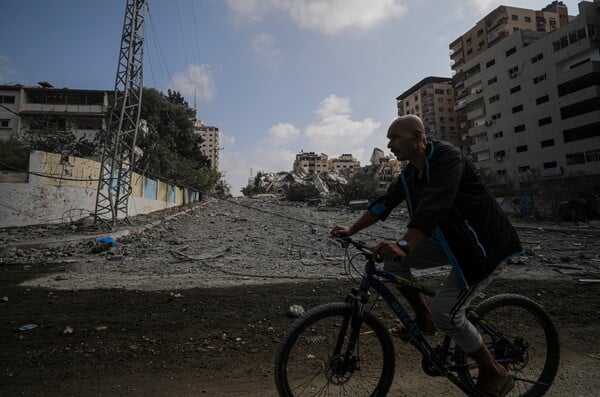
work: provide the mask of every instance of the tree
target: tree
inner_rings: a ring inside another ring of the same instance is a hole
[[[377,197],[380,192],[378,181],[373,176],[369,175],[363,171],[359,170],[354,173],[347,185],[341,185],[339,193],[346,203],[353,200],[371,200]]]
[[[138,138],[137,143],[144,153],[142,157],[137,161],[136,168],[142,172],[152,173],[180,184],[206,191],[212,190],[220,178],[220,174],[214,169],[210,168],[209,160],[201,153],[200,146],[202,140],[200,136],[194,133],[194,119],[195,111],[191,108],[179,92],[168,90],[167,96],[153,88],[144,88],[142,99],[141,118],[147,120],[150,129],[147,134]]]

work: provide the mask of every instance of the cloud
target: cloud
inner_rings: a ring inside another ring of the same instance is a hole
[[[277,39],[272,35],[268,33],[260,33],[253,38],[251,42],[251,47],[253,50],[258,63],[262,64],[272,69],[276,69],[279,65],[280,61],[280,52],[277,46]]]
[[[300,130],[293,125],[289,123],[278,123],[270,128],[269,132],[271,135],[278,143],[290,140],[299,137],[301,133]]]
[[[203,100],[208,101],[212,100],[214,93],[214,85],[211,74],[210,66],[205,64],[197,65],[193,64],[188,66],[188,69],[184,72],[174,74],[167,88],[179,91],[185,97],[189,99],[194,97],[194,95]]]
[[[238,17],[252,21],[261,21],[266,14],[277,11],[288,14],[302,29],[318,31],[328,34],[335,34],[345,31],[368,31],[386,20],[401,17],[405,11],[405,6],[398,0],[313,0],[309,1],[303,0],[226,0],[230,10]]]
[[[321,102],[320,106],[315,112],[320,118],[318,123],[309,125],[305,130],[304,134],[311,147],[317,147],[317,150],[324,152],[330,155],[338,155],[342,153],[354,153],[369,145],[369,142],[374,136],[381,123],[369,118],[361,120],[353,120],[351,117],[352,112],[348,98],[339,97],[334,94],[330,95]]]

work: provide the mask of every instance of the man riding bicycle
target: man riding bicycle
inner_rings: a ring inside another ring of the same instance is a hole
[[[437,328],[453,338],[456,343],[475,360],[480,370],[476,388],[487,395],[505,397],[515,385],[504,367],[496,362],[475,327],[466,319],[465,310],[477,292],[483,289],[496,277],[507,258],[520,253],[522,248],[515,230],[469,159],[451,144],[427,138],[421,118],[413,115],[398,117],[390,126],[387,133],[388,146],[399,161],[410,161],[394,184],[390,186],[386,194],[373,202],[368,209],[351,227],[337,226],[330,232],[334,236],[350,236],[388,217],[391,211],[405,200],[411,217],[406,234],[396,242],[381,242],[372,249],[379,260],[384,262],[384,269],[408,278],[413,277],[409,268],[425,268],[450,264],[452,269],[446,281],[429,306],[421,294],[401,287],[401,292],[416,313],[415,321],[424,334],[433,334]],[[399,323],[391,332],[404,339],[410,335]]]

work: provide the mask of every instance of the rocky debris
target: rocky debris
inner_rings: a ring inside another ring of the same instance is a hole
[[[90,252],[97,243],[92,239],[77,244],[33,249],[6,250],[0,251],[0,263],[23,265],[25,270],[34,265],[48,266],[54,273],[25,281],[26,285],[72,290],[100,288],[112,288],[173,291],[188,288],[226,286],[292,281],[342,279],[347,278],[343,265],[344,252],[328,233],[336,224],[349,225],[361,214],[342,208],[322,206],[314,207],[267,197],[260,199],[240,198],[227,201],[211,199],[194,209],[175,218],[165,219],[158,225],[143,232],[119,238],[116,246],[97,254]],[[511,259],[502,277],[528,278],[579,278],[592,279],[600,277],[600,252],[598,238],[600,230],[587,224],[531,223],[516,225],[527,255]],[[403,208],[397,208],[386,222],[380,222],[356,236],[361,240],[371,244],[383,240],[394,241],[405,232],[408,216]],[[23,241],[31,228],[25,228],[20,236],[18,229],[10,229],[10,236]],[[577,265],[572,270],[550,265]],[[362,267],[361,258],[357,257],[353,264],[358,268]],[[418,275],[449,270],[417,271]]]
[[[289,307],[288,314],[291,317],[297,317],[295,318],[302,316],[305,312],[304,308],[300,305],[292,305]]]

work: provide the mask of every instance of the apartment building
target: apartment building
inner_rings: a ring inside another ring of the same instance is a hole
[[[329,159],[328,166],[328,170],[335,170],[344,175],[348,177],[354,174],[355,170],[360,169],[360,162],[354,158],[352,154],[343,154],[337,158]]]
[[[98,132],[106,128],[107,119],[109,108],[109,92],[100,90],[84,90],[80,89],[54,88],[49,82],[40,82],[40,87],[27,87],[19,85],[7,86],[0,86],[0,112],[0,139],[23,138],[27,132],[34,130],[42,130],[52,129],[72,132],[77,139],[93,140]]]
[[[201,120],[197,120],[194,126],[194,130],[196,134],[200,135],[203,141],[200,145],[201,152],[209,159],[211,168],[218,169],[219,163],[219,156],[220,146],[219,148],[220,138],[218,127],[204,125]]]
[[[455,116],[458,127],[458,134],[464,142],[463,145],[470,145],[467,133],[468,127],[465,106],[465,98],[469,93],[464,84],[466,76],[466,64],[495,46],[511,35],[522,30],[528,30],[536,32],[549,32],[567,25],[574,17],[569,16],[567,6],[561,1],[554,1],[541,10],[536,10],[505,6],[500,6],[489,13],[482,19],[476,23],[474,27],[456,39],[449,45],[450,51],[451,66],[453,74],[456,97]]]
[[[385,188],[392,182],[396,181],[403,167],[403,162],[400,161],[393,157],[385,155],[384,151],[378,148],[374,148],[370,160],[371,166],[374,170],[373,174],[378,181],[381,188]]]
[[[570,176],[584,174],[600,174],[600,3],[580,2],[579,15],[569,23],[548,33],[535,30],[519,30],[483,53],[465,63],[463,85],[466,95],[462,98],[468,127],[468,135],[473,141],[471,148],[473,159],[478,168],[515,181],[529,175],[544,177]]]
[[[327,155],[323,153],[317,154],[314,152],[301,152],[297,154],[295,160],[293,164],[293,171],[299,174],[309,175],[310,174],[318,174],[322,172],[327,172],[329,169],[329,159]]]
[[[460,144],[461,140],[457,132],[457,125],[454,110],[455,104],[453,82],[452,78],[429,76],[420,81],[396,98],[398,112],[398,116],[413,114],[419,116],[423,121],[427,135],[434,138],[447,141],[456,144]]]

